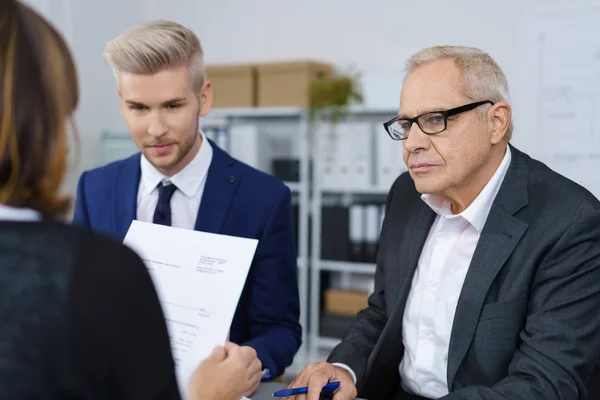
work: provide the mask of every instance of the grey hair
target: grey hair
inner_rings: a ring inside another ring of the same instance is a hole
[[[505,74],[493,58],[478,48],[458,46],[435,46],[421,50],[410,57],[406,62],[405,69],[407,74],[422,66],[444,58],[454,59],[456,65],[462,73],[464,84],[465,95],[473,101],[489,100],[495,103],[500,101],[509,102],[510,100],[508,84]],[[511,120],[505,136],[506,141],[510,141],[514,130],[513,121]],[[485,109],[479,112],[485,113]]]
[[[163,20],[157,20],[139,24],[121,34],[116,38],[107,43],[104,54],[104,59],[111,68],[116,76],[121,72],[137,74],[153,74],[167,68],[187,65],[190,69],[190,75],[195,88],[200,90],[205,80],[204,57],[199,38],[189,29],[175,22]]]

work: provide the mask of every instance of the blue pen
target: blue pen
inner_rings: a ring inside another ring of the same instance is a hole
[[[273,394],[274,397],[285,397],[303,394],[308,394],[308,387],[300,387],[302,388],[285,389],[278,391]],[[331,382],[324,386],[321,392],[323,394],[332,393],[339,388],[341,382]]]

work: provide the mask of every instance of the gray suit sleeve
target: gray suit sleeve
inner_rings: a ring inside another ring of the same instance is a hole
[[[477,386],[462,388],[442,398],[448,400],[580,400],[585,398],[587,382],[600,356],[600,210],[589,210],[580,214],[564,233],[540,264],[531,287],[532,292],[528,305],[528,314],[525,326],[520,335],[520,345],[509,366],[508,376],[491,387]]]

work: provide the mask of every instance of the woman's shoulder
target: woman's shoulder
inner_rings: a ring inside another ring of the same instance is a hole
[[[139,261],[137,255],[130,249],[111,237],[93,231],[89,228],[50,221],[26,222],[0,221],[0,248],[4,254],[10,254],[31,259],[37,259],[55,264],[76,266],[80,264],[103,264],[110,269],[110,265]]]

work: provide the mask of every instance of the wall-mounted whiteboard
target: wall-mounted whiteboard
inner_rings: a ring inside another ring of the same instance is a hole
[[[523,60],[528,79],[527,86],[535,88],[532,92],[533,107],[528,108],[529,112],[536,113],[536,154],[532,154],[560,173],[583,185],[600,199],[600,8],[598,9],[584,9],[533,17],[526,24],[526,56]]]

